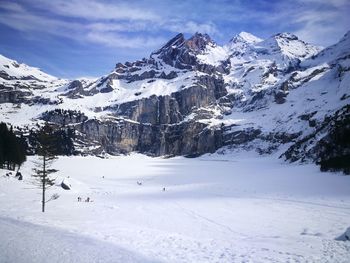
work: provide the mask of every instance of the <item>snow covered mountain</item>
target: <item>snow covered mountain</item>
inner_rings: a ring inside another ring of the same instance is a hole
[[[291,33],[281,33],[264,40],[245,32],[233,37],[227,45],[219,46],[208,35],[197,33],[188,39],[179,34],[150,56],[134,62],[118,63],[110,73],[95,80],[61,80],[46,74],[37,69],[13,61],[1,56],[0,64],[0,104],[3,121],[29,129],[42,120],[61,126],[67,125],[76,130],[77,149],[84,152],[99,153],[103,151],[113,153],[137,151],[152,155],[184,155],[195,156],[208,152],[242,149],[255,149],[261,153],[270,153],[281,147],[289,148],[282,157],[291,160],[303,160],[326,161],[330,158],[349,157],[349,144],[339,140],[339,134],[349,134],[350,33],[346,34],[337,44],[322,50],[303,41]]]
[[[69,82],[68,80],[62,80],[41,71],[40,69],[21,64],[14,60],[12,60],[0,55],[0,101],[5,107],[10,106],[5,103],[19,104],[23,103],[30,104],[58,104],[59,102],[53,99],[50,100],[51,92]]]
[[[0,56],[0,68],[1,78],[2,83],[5,83],[5,80],[30,80],[34,81],[35,80],[39,82],[47,82],[57,80],[56,78],[43,72],[36,68],[30,67],[24,64],[20,64],[16,61],[7,58],[1,55]]]

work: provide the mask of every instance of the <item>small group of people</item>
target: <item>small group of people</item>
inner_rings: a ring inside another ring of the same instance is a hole
[[[141,186],[142,184],[142,182],[141,181],[137,181],[137,185]],[[163,192],[167,190],[166,189],[164,186],[162,189]]]
[[[87,197],[84,201],[85,202],[91,202],[93,201],[89,198],[91,197]],[[79,202],[83,202],[81,197],[79,195],[77,199],[78,201]]]
[[[137,185],[142,186],[142,182],[141,181],[137,181]],[[162,189],[163,192],[167,190],[166,189],[164,186]]]
[[[18,171],[15,175],[15,179],[16,178],[19,180],[23,180],[23,177],[21,173],[19,172]],[[4,175],[8,178],[11,176],[12,176],[12,172],[9,172]]]

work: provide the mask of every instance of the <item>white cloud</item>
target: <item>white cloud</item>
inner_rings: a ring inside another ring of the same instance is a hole
[[[14,13],[2,14],[0,17],[0,23],[4,24],[17,30],[24,32],[39,32],[48,34],[53,35],[62,36],[70,38],[74,38],[74,33],[78,33],[82,28],[80,24],[61,21],[29,14],[25,12]]]
[[[349,1],[347,0],[297,0],[298,2],[303,3],[309,3],[319,5],[327,5],[337,7],[343,7],[349,4]]]
[[[251,12],[250,17],[250,21],[254,21],[261,29],[264,33],[273,34],[280,32],[290,32],[295,34],[301,39],[312,44],[326,46],[336,43],[350,28],[350,17],[348,14],[350,11],[350,2],[347,0],[297,0],[295,1],[280,1],[274,5],[274,10],[266,11]]]
[[[193,21],[178,21],[176,22],[170,22],[162,26],[164,27],[164,28],[174,32],[180,32],[193,34],[197,32],[204,33],[206,33],[210,35],[219,33],[216,27],[213,23],[197,23]]]
[[[114,2],[110,3],[93,0],[69,0],[71,1],[63,0],[48,1],[46,0],[38,0],[34,1],[29,1],[31,5],[36,7],[62,16],[78,18],[101,20],[107,20],[111,19],[120,20],[149,20],[154,21],[159,19],[159,16],[150,10],[138,8],[138,7],[131,4],[133,2],[126,2],[122,3],[118,2]]]
[[[161,44],[166,42],[166,39],[159,37],[132,37],[110,32],[89,32],[86,39],[91,42],[105,45],[110,47],[131,48],[153,48],[157,47]]]
[[[187,21],[176,19],[162,19],[151,12],[120,5],[121,4],[103,4],[94,0],[84,2],[84,5],[80,0],[66,1],[47,1],[37,0],[34,6],[40,6],[39,10],[46,10],[50,17],[40,12],[36,12],[22,5],[16,3],[6,2],[0,8],[6,10],[0,18],[1,23],[20,31],[29,33],[34,32],[38,32],[47,35],[59,36],[64,37],[78,41],[84,41],[109,47],[115,47],[135,49],[150,48],[157,48],[168,40],[155,35],[160,31],[168,31],[176,33],[180,32],[192,34],[198,32],[212,34],[216,34],[218,31],[213,23],[199,23],[192,21]],[[70,22],[57,14],[64,16],[71,16],[75,18]],[[152,36],[144,37],[146,32]],[[54,16],[50,15],[53,11],[56,15]],[[123,20],[126,18],[130,20]]]
[[[96,22],[88,23],[86,27],[90,30],[92,31],[105,32],[142,32],[151,31],[155,31],[160,27],[152,23],[144,21],[117,21],[115,22]]]
[[[36,32],[45,35],[59,36],[82,42],[89,42],[95,44],[101,44],[105,46],[135,49],[148,48],[152,47],[156,48],[167,40],[160,37],[135,37],[125,33],[130,32],[144,30],[147,26],[144,22],[130,23],[123,22],[119,23],[115,22],[116,23],[90,23],[68,22],[63,20],[51,18],[44,16],[33,14],[19,5],[15,4],[15,5],[10,4],[5,6],[0,7],[8,11],[0,16],[0,23],[4,24],[19,31],[29,33]]]
[[[315,44],[327,45],[337,41],[349,28],[350,18],[347,14],[350,10],[350,4],[348,0],[311,0],[279,1],[270,5],[271,9],[266,8],[265,4],[252,4],[242,0],[222,1],[208,1],[204,4],[201,0],[182,1],[169,1],[144,0],[123,2],[95,0],[35,0],[19,0],[15,3],[9,0],[1,0],[0,10],[3,10],[0,17],[0,23],[27,33],[38,32],[49,35],[56,35],[80,41],[112,47],[142,48],[143,44],[150,47],[161,45],[164,41],[161,35],[180,32],[192,34],[196,32],[207,33],[212,36],[227,40],[240,31],[250,31],[250,27],[255,29],[252,33],[266,36],[283,31],[290,31],[296,34],[302,39]],[[149,37],[145,37],[148,33]]]
[[[350,3],[342,0],[330,0],[326,1],[318,0],[308,0],[305,2],[310,2],[314,5],[316,5],[315,8],[311,9],[300,10],[300,12],[296,12],[293,17],[291,24],[297,25],[294,33],[304,40],[314,44],[321,44],[325,46],[336,43],[350,28],[350,19],[348,14],[350,10]]]
[[[0,7],[2,7],[0,8],[8,11],[19,12],[25,11],[24,10],[21,5],[17,4],[19,3],[9,2],[3,2]]]

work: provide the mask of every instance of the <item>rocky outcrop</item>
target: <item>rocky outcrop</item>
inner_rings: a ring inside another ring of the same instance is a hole
[[[222,146],[222,133],[220,129],[209,129],[206,124],[195,122],[185,122],[175,125],[153,125],[141,124],[124,120],[106,121],[102,122],[98,120],[89,120],[79,124],[75,128],[84,135],[85,139],[99,141],[105,151],[112,154],[125,153],[136,151],[155,156],[166,155],[198,155],[209,152],[213,152]]]
[[[64,95],[70,98],[75,99],[81,97],[81,95],[88,95],[84,90],[83,84],[78,80],[75,80],[70,83],[69,83],[67,87],[67,91]]]
[[[284,158],[292,162],[299,161],[314,161],[321,165],[321,169],[325,171],[329,170],[333,171],[340,170],[350,175],[350,106],[348,105],[337,111],[333,116],[326,116],[323,122],[318,124],[315,128],[315,131],[299,140],[288,149],[282,156]]]
[[[88,119],[85,115],[80,112],[69,110],[68,110],[57,109],[52,111],[46,112],[43,113],[40,118],[45,121],[52,123],[56,123],[62,126],[68,125],[69,124],[73,124],[82,123],[88,120]]]
[[[196,34],[186,41],[183,34],[179,34],[172,39],[156,52],[152,53],[151,58],[157,57],[163,61],[167,64],[175,68],[189,70],[194,68],[198,63],[196,55],[204,51],[207,45],[213,45],[215,44],[207,34],[196,33]]]
[[[24,91],[19,89],[15,89],[7,87],[0,85],[0,103],[24,103],[26,102],[28,97],[32,96],[32,93],[29,91]]]
[[[80,140],[87,141],[97,141],[102,147],[100,148],[112,154],[136,151],[153,155],[197,155],[214,151],[223,145],[222,130],[214,127],[209,128],[207,124],[194,121],[185,121],[186,116],[198,109],[217,105],[218,99],[227,94],[222,78],[215,76],[200,76],[194,86],[193,86],[165,96],[154,96],[113,106],[106,108],[110,113],[110,119],[101,120],[89,119],[84,115],[78,112],[71,111],[57,110],[44,113],[41,118],[46,121],[64,126],[69,125],[74,126],[81,136]],[[207,118],[215,116],[210,111],[206,111]],[[202,113],[198,110],[197,115]]]
[[[236,131],[236,125],[232,125],[234,126],[224,127],[222,128],[226,131],[223,137],[223,144],[226,145],[240,145],[252,141],[258,137],[261,133],[261,130],[252,128],[242,129],[237,129]]]
[[[116,116],[122,116],[128,119],[142,123],[157,124],[173,124],[181,121],[196,108],[205,107],[216,104],[218,99],[227,94],[224,82],[222,78],[207,76],[202,76],[198,78],[197,83],[193,86],[171,94],[172,95],[160,96],[154,96],[109,107],[106,109],[109,110],[114,111]]]
[[[44,98],[40,96],[34,96],[33,94],[28,87],[24,86],[8,87],[1,85],[0,86],[0,104],[2,103],[27,104],[32,105],[36,104],[51,105],[56,105],[60,103],[61,102],[57,99],[58,100],[52,100],[48,98]]]

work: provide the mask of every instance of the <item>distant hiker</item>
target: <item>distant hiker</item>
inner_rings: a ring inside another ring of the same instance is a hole
[[[163,191],[165,191],[165,187],[163,187]]]
[[[82,200],[80,196],[77,198],[78,202],[82,202],[80,201]]]
[[[19,172],[17,172],[15,176],[16,177],[18,177],[18,180],[22,180],[23,178],[22,174]]]
[[[90,202],[90,198],[88,196],[87,199],[86,198],[85,202]]]
[[[104,176],[101,177],[104,179]]]

